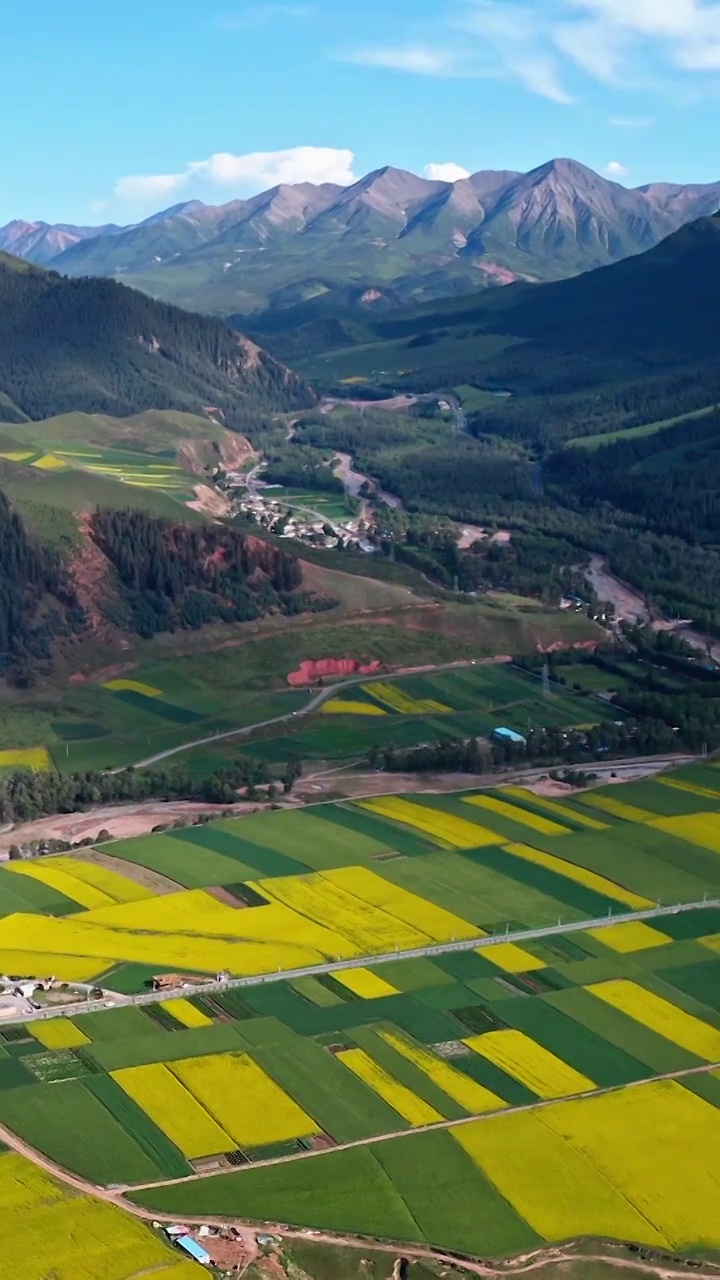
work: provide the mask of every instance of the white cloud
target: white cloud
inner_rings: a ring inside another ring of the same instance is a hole
[[[614,160],[608,163],[604,168],[603,172],[608,176],[614,178],[621,178],[628,175],[629,171],[621,162]]]
[[[508,68],[511,73],[522,81],[527,88],[535,94],[561,105],[570,105],[573,99],[560,82],[558,69],[552,57],[539,53],[530,53],[508,60]]]
[[[548,38],[542,12],[537,5],[509,3],[504,0],[466,0],[449,25],[464,42],[469,54],[473,49],[477,74],[495,74],[521,83],[533,93],[561,105],[569,105],[572,99],[562,82],[558,51]]]
[[[176,195],[191,186],[195,188],[204,183],[219,187],[231,188],[243,194],[252,194],[280,184],[333,182],[339,185],[349,185],[356,180],[352,167],[355,156],[351,150],[307,146],[272,152],[259,152],[237,155],[230,153],[215,153],[206,160],[190,162],[180,173],[155,175],[137,175],[118,178],[113,191],[118,200],[137,205],[150,204]]]
[[[712,72],[720,69],[720,3],[716,0],[560,0],[566,9],[575,12],[576,20],[567,25],[577,33],[583,26],[592,28],[597,43],[615,50],[615,64],[621,64],[632,74],[632,69],[650,64],[659,65],[665,77],[680,72]],[[578,49],[565,48],[565,52],[585,70],[601,78],[583,59],[582,40]]]
[[[581,76],[609,86],[668,96],[677,102],[709,90],[696,87],[720,69],[720,0],[435,0],[436,13],[408,25],[404,42],[359,47],[331,55],[338,61],[438,78],[498,78],[524,86],[528,91],[563,106],[571,103]],[[616,124],[620,128],[648,128],[649,124]]]
[[[433,77],[453,77],[465,75],[468,71],[463,71],[461,60],[454,51],[438,48],[431,48],[421,45],[400,45],[398,46],[371,46],[337,52],[334,56],[335,61],[369,67],[401,71]]]
[[[648,129],[653,127],[655,123],[654,117],[621,117],[611,117],[608,122],[612,127],[631,131]]]
[[[423,175],[426,179],[437,181],[454,183],[458,181],[469,177],[470,173],[467,169],[453,162],[446,162],[444,163],[430,163],[425,166],[423,171]]]

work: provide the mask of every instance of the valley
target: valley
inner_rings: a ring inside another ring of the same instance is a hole
[[[32,1280],[190,1280],[235,1269],[248,1280],[434,1280],[539,1273],[605,1280],[632,1269],[661,1279],[715,1275],[718,1238],[713,1152],[720,1134],[720,874],[720,396],[714,319],[720,275],[719,185],[624,187],[568,160],[530,171],[483,172],[448,182],[385,167],[351,183],[288,183],[221,207],[188,201],[130,226],[10,223],[1,232],[0,298],[0,1226],[19,1275],[27,1213],[36,1237]]]

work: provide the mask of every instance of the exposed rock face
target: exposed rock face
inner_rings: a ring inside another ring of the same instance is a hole
[[[327,658],[316,660],[307,660],[301,663],[298,669],[288,675],[287,682],[292,686],[296,687],[310,684],[317,680],[330,676],[345,676],[354,674],[371,675],[378,673],[381,669],[382,665],[380,661],[376,660],[368,664],[361,664],[357,659],[349,658]]]

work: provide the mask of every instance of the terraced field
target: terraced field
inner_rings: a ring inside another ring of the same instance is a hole
[[[110,989],[139,990],[159,971],[260,974],[318,963],[354,960],[354,967],[116,1008],[0,1028],[0,1124],[57,1164],[99,1186],[126,1184],[129,1197],[155,1213],[234,1216],[409,1241],[499,1258],[548,1242],[595,1234],[688,1252],[719,1247],[715,1152],[720,1136],[720,909],[710,908],[506,942],[504,930],[639,910],[660,898],[695,900],[720,890],[720,771],[707,764],[645,782],[548,799],[519,788],[446,797],[396,797],[267,814],[105,845],[100,851],[16,863],[0,871],[0,971],[101,979]],[[465,950],[373,964],[372,955],[486,934],[488,941]],[[139,882],[138,867],[157,871],[178,887],[156,897]]]
[[[311,695],[301,690],[261,693],[219,654],[212,673],[189,657],[142,664],[100,684],[76,683],[63,692],[54,715],[45,702],[41,710],[10,711],[0,730],[0,774],[21,768],[66,771],[121,767],[188,743],[301,710]],[[358,760],[374,746],[386,742],[390,725],[395,746],[404,747],[448,737],[483,735],[502,722],[526,731],[528,724],[569,726],[589,723],[620,714],[601,702],[558,689],[543,699],[537,679],[518,671],[492,666],[440,672],[433,675],[353,684],[326,701],[312,718],[261,732],[239,744],[244,753],[278,764],[297,754],[304,760]],[[237,741],[215,747],[211,744],[178,757],[179,764],[201,774],[219,769],[240,749]]]

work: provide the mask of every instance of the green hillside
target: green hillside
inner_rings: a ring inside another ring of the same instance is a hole
[[[108,280],[65,278],[4,256],[0,260],[0,391],[2,416],[15,422],[80,411],[127,416],[152,408],[201,413],[210,406],[232,427],[239,429],[253,416],[312,405],[313,394],[301,379],[216,319],[188,314]]]

